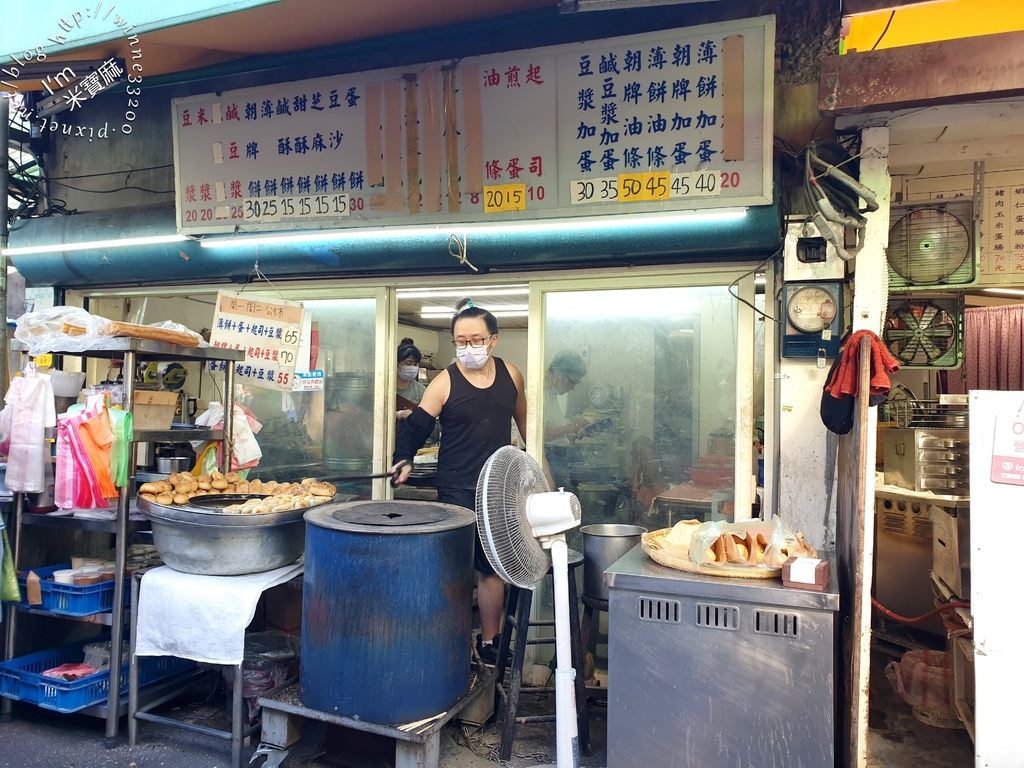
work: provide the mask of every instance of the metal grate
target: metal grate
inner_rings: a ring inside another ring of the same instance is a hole
[[[680,623],[680,601],[646,597],[640,597],[639,602],[639,620],[670,623]]]
[[[794,614],[788,614],[768,609],[755,609],[753,621],[754,625],[754,632],[758,634],[788,637],[798,637],[799,631],[798,616]]]
[[[739,609],[735,606],[721,605],[702,603],[696,603],[696,626],[702,627],[735,631],[739,628]]]

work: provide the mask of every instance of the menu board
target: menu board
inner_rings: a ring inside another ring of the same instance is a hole
[[[760,18],[468,58],[192,96],[172,101],[178,231],[186,234],[476,221],[497,221],[770,204],[772,199],[771,142],[772,133],[774,18]]]
[[[304,312],[302,303],[221,291],[218,295],[210,338],[211,346],[245,351],[245,360],[234,364],[238,383],[262,388],[288,392],[293,391],[295,371],[302,335]]]

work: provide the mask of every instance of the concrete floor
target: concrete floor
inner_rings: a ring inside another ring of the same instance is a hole
[[[229,743],[211,737],[151,723],[140,723],[139,744],[129,749],[124,733],[127,724],[122,720],[122,739],[114,749],[103,748],[104,725],[100,719],[77,715],[63,715],[15,702],[13,721],[0,725],[0,768],[226,768],[231,764]],[[881,674],[886,659],[881,656],[873,666],[868,768],[968,768],[974,765],[973,747],[966,731],[938,729],[919,722]],[[496,751],[501,732],[494,724],[477,731],[451,724],[443,730],[439,768],[485,768],[499,763]],[[228,728],[225,693],[218,687],[206,685],[168,706],[166,713],[221,728]],[[512,760],[503,765],[514,768],[554,763],[555,747],[554,723],[517,727]],[[337,768],[325,755],[326,735],[324,725],[309,721],[302,737],[283,762],[282,768]],[[606,712],[603,702],[595,702],[590,715],[592,754],[580,760],[586,768],[606,765]],[[521,711],[552,711],[553,701],[547,698],[522,699]],[[243,766],[247,766],[257,744],[243,749]],[[263,766],[261,757],[252,765]]]

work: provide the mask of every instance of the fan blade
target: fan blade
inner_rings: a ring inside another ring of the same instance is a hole
[[[917,324],[919,328],[926,328],[934,322],[940,311],[936,305],[930,303],[922,306],[918,319]]]
[[[916,329],[919,325],[918,318],[914,313],[914,307],[911,305],[902,305],[894,310],[893,314],[898,319],[904,323],[905,327],[912,329]]]
[[[955,336],[955,327],[950,323],[943,323],[945,324],[931,326],[921,329],[920,333],[923,338],[938,339],[946,339]]]
[[[948,352],[948,347],[941,349],[929,340],[922,340],[921,347],[925,354],[929,363],[935,362]]]
[[[912,362],[921,346],[919,338],[910,338],[902,349],[896,355],[899,360],[907,363]]]

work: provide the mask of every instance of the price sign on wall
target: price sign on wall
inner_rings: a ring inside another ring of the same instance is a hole
[[[302,332],[303,316],[303,303],[219,291],[210,341],[216,347],[245,351],[245,360],[236,364],[236,376],[244,383],[258,387],[288,392],[292,391]]]
[[[772,197],[771,142],[772,138],[774,19],[760,18],[462,58],[456,63],[436,62],[185,97],[172,102],[178,228],[180,232],[205,233],[481,220],[502,221],[770,204]]]

